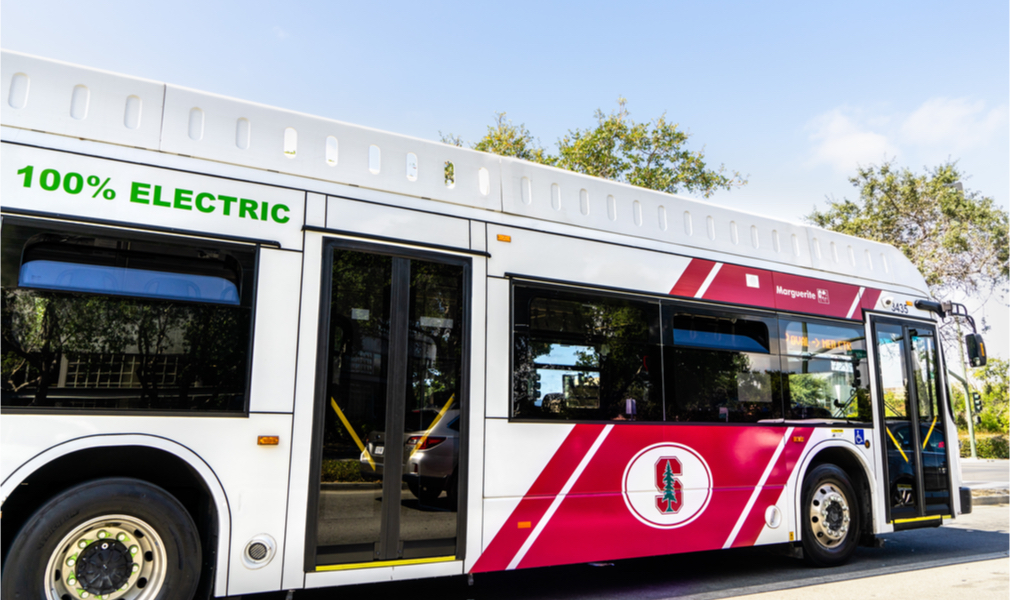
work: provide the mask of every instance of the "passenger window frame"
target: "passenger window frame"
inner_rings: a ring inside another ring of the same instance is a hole
[[[59,414],[226,417],[248,417],[249,413],[253,379],[252,372],[256,324],[256,289],[259,278],[260,243],[186,235],[177,235],[76,222],[64,222],[25,216],[5,216],[2,222],[3,287],[6,295],[7,290],[24,290],[34,294],[53,294],[58,296],[110,298],[139,304],[178,303],[187,306],[198,306],[243,311],[248,322],[242,334],[246,342],[242,361],[233,366],[243,388],[232,406],[219,409],[202,409],[194,406],[165,408],[159,407],[145,408],[138,406],[117,407],[59,406],[39,406],[8,404],[8,390],[4,390],[3,412],[13,414]],[[234,259],[239,268],[237,278],[238,304],[128,294],[113,294],[94,291],[20,285],[20,268],[26,252],[26,245],[40,234],[53,234],[57,236],[77,236],[203,251],[210,249],[223,253]],[[158,398],[168,404],[188,397],[179,393]],[[68,401],[82,404],[87,402],[75,396]]]

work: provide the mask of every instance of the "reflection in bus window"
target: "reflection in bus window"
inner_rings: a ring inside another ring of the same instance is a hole
[[[862,327],[833,322],[781,318],[779,327],[781,332],[780,346],[783,350],[782,367],[784,374],[784,389],[788,419],[845,419],[867,422],[872,421],[865,335]]]
[[[781,418],[781,396],[776,357],[752,353],[673,348],[665,351],[667,380],[667,421],[696,422],[753,423]]]
[[[667,304],[664,308],[664,323],[672,324],[665,335],[664,366],[666,389],[666,420],[679,422],[748,423],[781,419],[782,407],[778,358],[775,354],[775,319],[760,316]]]
[[[250,282],[254,261],[252,250],[208,245],[191,246],[168,242],[105,237],[77,232],[71,234],[18,225],[5,225],[3,233],[4,256],[21,256],[21,265],[5,265],[3,276],[3,407],[106,410],[205,411],[244,411],[247,387],[251,320],[251,286],[246,286],[245,297],[240,299],[243,271]]]
[[[663,420],[659,382],[658,305],[584,293],[515,286],[514,377],[513,416],[517,418],[584,420]]]

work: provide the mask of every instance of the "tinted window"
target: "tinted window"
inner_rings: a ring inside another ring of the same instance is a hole
[[[745,318],[734,315],[704,314],[689,312],[683,311],[674,311],[673,320],[673,344],[680,347],[689,347],[706,349],[766,353],[770,352],[770,336],[768,323],[755,318]]]
[[[666,399],[666,417],[668,421],[693,422],[753,423],[782,418],[782,408],[776,320],[771,317],[668,303],[664,308],[664,368]]]
[[[514,370],[513,417],[526,418],[607,420],[662,420],[659,338],[659,304],[584,293],[515,286],[514,299]]]
[[[3,228],[3,367],[2,400],[4,407],[124,410],[244,411],[248,375],[254,250],[200,242],[188,245],[172,240],[127,238],[86,229],[63,231],[6,223]]]
[[[835,418],[872,422],[864,329],[860,326],[804,319],[791,319],[781,318],[779,322],[781,334],[782,366],[784,373],[784,391],[788,419],[816,419]]]

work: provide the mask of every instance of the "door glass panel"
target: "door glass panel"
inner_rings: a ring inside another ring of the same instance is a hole
[[[338,250],[333,251],[328,370],[323,431],[321,479],[317,520],[317,564],[372,561],[375,557],[376,544],[380,539],[383,470],[386,453],[384,438],[390,322],[391,257]],[[395,465],[394,476],[399,477],[399,465]],[[394,461],[399,452],[393,451]]]
[[[887,450],[887,470],[889,478],[889,494],[893,518],[907,518],[917,513],[916,461],[918,456],[911,427],[911,394],[908,388],[905,340],[902,326],[878,322],[876,329],[876,341],[882,389],[885,432],[886,437],[883,441]]]
[[[400,513],[400,537],[403,547],[403,558],[455,555],[456,548],[460,413],[460,395],[464,324],[463,303],[463,270],[461,266],[411,260],[411,267],[407,396],[404,417],[403,478],[406,488],[402,493]]]
[[[911,329],[912,363],[917,399],[923,469],[925,500],[927,512],[939,511],[949,515],[949,485],[946,441],[944,433],[944,422],[940,399],[938,392],[936,350],[934,335],[932,329]]]

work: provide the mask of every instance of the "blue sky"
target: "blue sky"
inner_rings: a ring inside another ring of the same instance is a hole
[[[591,127],[595,109],[612,110],[619,96],[626,97],[633,118],[646,121],[662,114],[692,134],[691,147],[704,148],[709,162],[749,175],[749,186],[713,196],[714,202],[798,221],[827,198],[856,197],[847,179],[858,165],[891,160],[919,171],[953,158],[970,177],[964,184],[1010,207],[1010,5],[1004,0],[958,3],[921,1],[871,2],[571,2],[192,2],[1,0],[0,43],[5,48],[152,79],[428,139],[450,132],[476,142],[499,110],[526,126],[548,148],[569,129]],[[1007,308],[990,304],[985,314],[999,329],[989,337],[1005,339],[1001,354],[1006,356]]]

